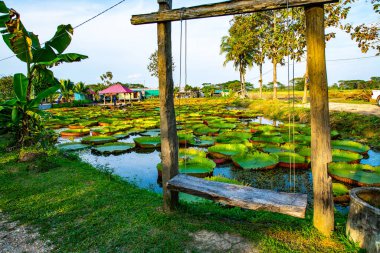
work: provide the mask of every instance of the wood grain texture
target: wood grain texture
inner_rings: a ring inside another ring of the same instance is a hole
[[[277,192],[269,190],[259,189],[250,187],[210,181],[182,174],[179,174],[168,182],[167,185],[168,189],[182,192],[194,195],[213,200],[220,203],[252,210],[262,210],[280,213],[300,218],[304,218],[307,204],[307,194]]]
[[[313,181],[314,207],[314,213],[313,222],[315,227],[323,234],[329,236],[334,228],[334,210],[332,188],[332,180],[328,175],[327,168],[332,159],[330,141],[330,128],[329,117],[328,94],[325,48],[324,19],[324,10],[323,5],[314,5],[305,7],[306,23],[307,55],[307,66],[310,82],[310,97],[311,119],[311,162]]]
[[[159,81],[160,103],[160,119],[161,141],[161,155],[163,170],[162,169],[163,192],[163,199],[164,203],[163,207],[165,211],[172,211],[178,203],[178,192],[172,192],[166,188],[166,182],[176,175],[178,174],[178,142],[176,126],[176,122],[174,104],[172,68],[172,57],[171,34],[171,22],[163,22],[157,24],[158,44],[158,69]],[[170,3],[160,3],[160,11],[171,9],[171,1],[167,1]]]
[[[137,25],[169,21],[174,21],[204,18],[221,16],[241,14],[267,10],[282,9],[287,7],[287,0],[232,0],[219,3],[210,4],[178,9],[168,10],[146,14],[136,15],[132,15],[131,22],[133,25]],[[304,6],[310,4],[320,3],[322,4],[326,3],[337,2],[337,0],[289,0],[289,8]]]

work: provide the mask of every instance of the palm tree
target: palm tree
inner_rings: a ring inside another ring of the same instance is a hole
[[[84,82],[78,82],[74,87],[73,91],[76,93],[84,94],[87,93],[88,87],[86,87]]]
[[[234,28],[238,28],[232,26],[229,31],[230,36],[226,36],[222,37],[221,45],[220,46],[221,50],[220,52],[221,54],[225,53],[227,55],[223,64],[225,67],[228,62],[232,61],[236,71],[237,69],[240,75],[241,91],[241,96],[246,98],[247,94],[245,84],[245,76],[247,67],[251,68],[253,63],[253,51],[249,44],[244,42],[246,41],[241,38],[245,36],[241,32],[241,28],[234,30]]]
[[[60,90],[62,95],[66,102],[70,102],[73,95],[73,93],[74,83],[69,80],[71,79],[66,79],[68,80],[60,80]]]

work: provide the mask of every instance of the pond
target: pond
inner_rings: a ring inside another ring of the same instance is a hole
[[[158,149],[140,149],[136,148],[127,153],[119,155],[110,155],[106,156],[98,155],[90,150],[84,150],[78,152],[80,158],[84,161],[91,164],[96,167],[111,169],[113,173],[142,188],[148,189],[157,193],[162,193],[162,188],[156,166],[161,161],[160,157],[160,153]],[[293,172],[286,168],[277,168],[270,170],[261,170],[253,171],[238,169],[234,167],[232,163],[218,164],[214,170],[213,175],[221,175],[225,177],[238,180],[257,188],[270,189],[280,191],[304,193],[308,194],[309,208],[312,201],[312,179],[311,170],[297,170]],[[380,166],[380,153],[370,149],[367,157],[361,160],[361,164],[369,164],[373,166]],[[280,123],[261,117],[251,119],[245,119],[241,122],[259,122],[260,124],[277,125]],[[134,134],[125,139],[119,140],[120,142],[133,143],[133,139],[141,136],[138,134]],[[82,138],[68,139],[60,137],[58,143],[64,143],[74,141],[80,141]],[[56,132],[60,132],[66,129],[60,129]],[[347,210],[339,208],[344,212]],[[199,148],[206,151],[206,148]]]

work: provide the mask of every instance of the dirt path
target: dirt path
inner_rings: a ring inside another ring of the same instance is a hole
[[[329,105],[329,109],[332,111],[342,111],[356,113],[366,115],[374,115],[378,117],[380,117],[380,107],[376,105],[368,104],[360,104],[340,103],[330,102]],[[306,104],[304,105],[298,105],[308,108],[310,107],[310,104]]]
[[[39,239],[40,237],[39,233],[33,229],[27,226],[18,224],[18,222],[12,222],[7,215],[3,214],[0,209],[0,253],[18,253],[29,252],[44,253],[51,252],[53,248],[49,242],[45,242]]]

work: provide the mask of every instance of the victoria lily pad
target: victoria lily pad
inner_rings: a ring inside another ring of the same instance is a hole
[[[82,150],[90,147],[88,146],[90,145],[83,144],[79,142],[69,142],[71,143],[66,143],[57,145],[57,148],[62,151],[75,151]]]
[[[350,199],[349,194],[349,189],[344,184],[338,183],[333,183],[332,186],[333,195],[334,199],[334,202],[341,203],[349,202]]]
[[[373,166],[362,164],[335,163],[330,163],[328,167],[328,171],[331,176],[336,179],[343,182],[354,185],[365,186],[380,186],[380,166]]]
[[[117,138],[110,136],[91,136],[83,138],[81,142],[85,144],[98,145],[104,144],[107,143],[116,142],[117,140]]]
[[[191,144],[189,145],[200,147],[209,147],[214,145],[215,143],[215,141],[213,137],[209,136],[199,136],[201,137],[196,137],[188,143]]]
[[[334,149],[338,149],[350,151],[364,154],[368,152],[370,149],[370,147],[357,142],[346,140],[335,140],[331,142],[332,146]]]
[[[233,132],[225,132],[216,137],[216,142],[219,143],[227,144],[234,143],[243,143],[251,138],[251,133],[245,132],[231,131]]]
[[[134,141],[138,147],[143,148],[156,148],[161,146],[161,137],[159,136],[154,137],[148,136],[144,136],[142,137],[138,137],[134,139]]]
[[[79,137],[87,135],[90,133],[90,129],[68,129],[70,130],[65,130],[60,133],[62,137]]]
[[[256,136],[258,137],[253,137],[252,140],[254,142],[271,143],[279,143],[277,144],[283,143],[285,142],[283,138],[280,136]]]
[[[114,143],[108,143],[103,145],[97,146],[94,148],[92,149],[96,152],[103,154],[119,154],[124,153],[131,149],[135,147],[135,144],[133,143],[128,143],[116,142]]]
[[[283,167],[287,167],[287,168],[291,167],[302,169],[307,169],[309,165],[309,163],[308,161],[305,157],[295,153],[289,152],[283,152],[281,153],[275,153],[278,155],[279,159],[279,166]]]
[[[179,172],[184,174],[188,174],[193,176],[202,177],[211,176],[216,165],[212,160],[202,157],[193,157],[195,158],[184,159],[180,159],[179,162]],[[163,168],[161,163],[160,162],[157,166],[159,176],[162,177],[162,170]]]
[[[208,148],[208,150],[209,154],[214,158],[218,158],[227,159],[231,158],[231,156],[247,152],[247,148],[245,145],[241,144],[218,144],[216,145]]]
[[[179,158],[187,158],[202,157],[206,157],[206,153],[202,150],[193,148],[188,148],[186,149],[179,149]]]
[[[357,153],[352,152],[348,151],[334,149],[333,151],[332,149],[332,161],[335,162],[342,162],[355,163],[359,163],[363,156]]]
[[[277,154],[270,154],[259,152],[255,152],[253,153],[244,153],[232,156],[232,160],[234,164],[238,167],[248,170],[261,169],[270,169],[275,168],[279,161]]]
[[[228,178],[218,175],[216,176],[208,177],[204,178],[205,180],[217,182],[232,184],[239,185],[245,185],[244,183],[239,181],[235,179]]]

